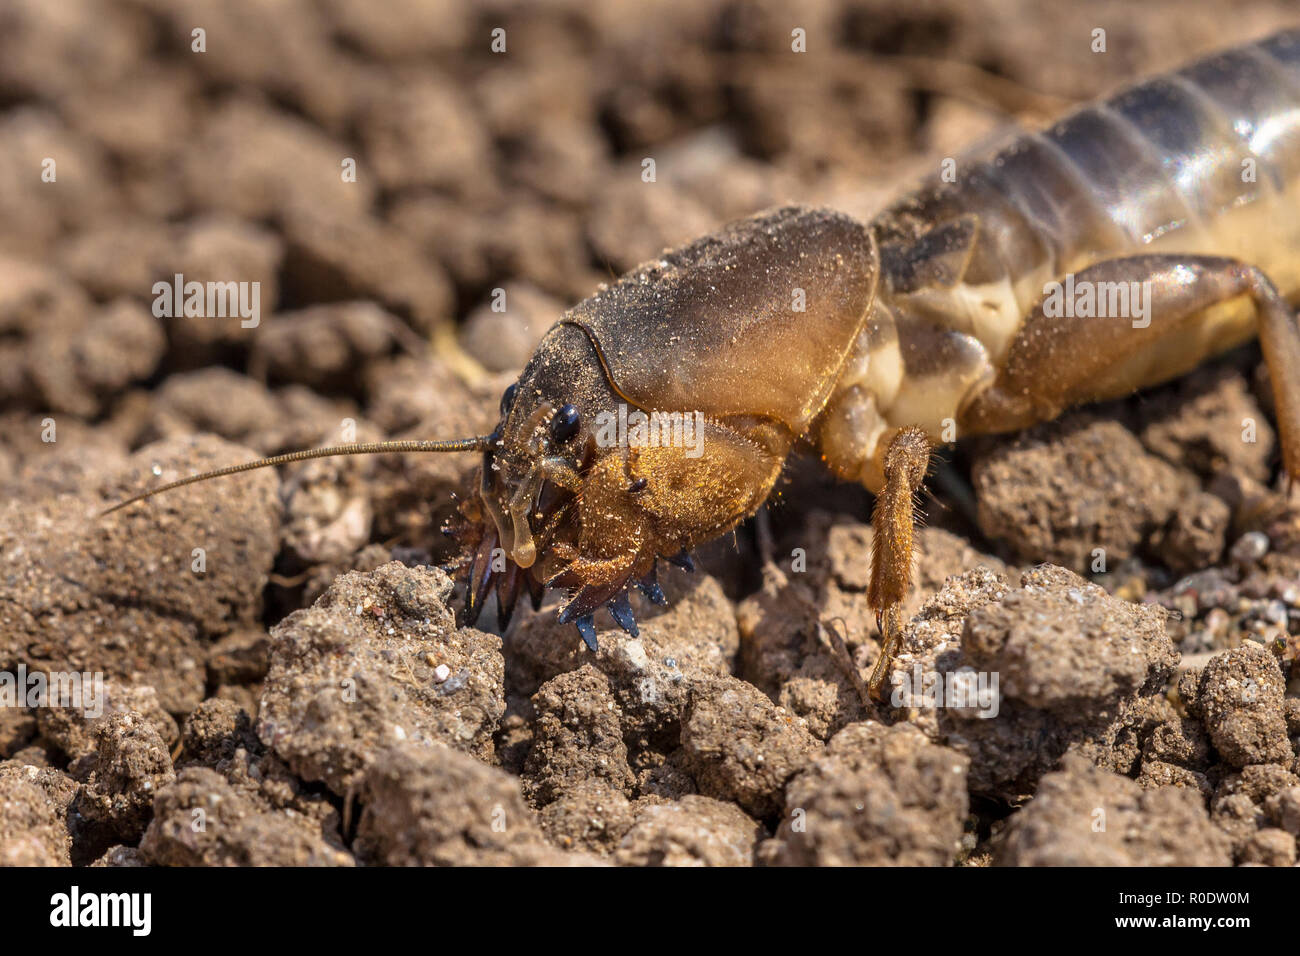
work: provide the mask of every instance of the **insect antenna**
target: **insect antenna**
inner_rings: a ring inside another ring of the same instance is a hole
[[[353,455],[395,453],[429,453],[477,451],[486,449],[492,440],[492,436],[479,436],[470,438],[441,441],[410,440],[361,443],[304,450],[260,459],[187,477],[138,494],[106,509],[100,513],[102,517],[154,496],[183,486],[238,473],[312,459]]]

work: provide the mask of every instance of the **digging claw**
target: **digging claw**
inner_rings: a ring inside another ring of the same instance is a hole
[[[577,618],[574,622],[584,642],[590,651],[594,653],[599,652],[596,629],[594,623],[593,616],[590,614]]]
[[[688,572],[692,572],[696,569],[694,562],[690,555],[684,549],[676,555],[666,558],[669,562],[683,569]]]
[[[545,591],[542,582],[528,575],[525,580],[533,610],[536,611],[540,609],[544,596]]]
[[[610,602],[608,606],[611,614],[617,624],[626,632],[634,638],[639,637],[639,631],[626,592]]]
[[[655,570],[652,568],[648,574],[636,583],[636,586],[646,598],[656,605],[665,606],[668,602],[658,582]]]

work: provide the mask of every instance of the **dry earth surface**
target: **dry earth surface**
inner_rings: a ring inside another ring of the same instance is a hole
[[[782,202],[826,203],[864,216],[911,175],[1002,128],[1289,22],[1284,2],[1040,4],[1031,0],[818,0],[802,3],[677,0],[644,3],[289,0],[5,0],[0,6],[0,610],[0,670],[103,671],[108,700],[96,719],[69,708],[0,708],[0,863],[61,865],[438,864],[796,865],[1294,864],[1300,832],[1300,686],[1290,678],[1300,632],[1300,507],[1285,500],[1260,353],[1249,347],[1171,385],[1009,438],[960,443],[935,479],[899,673],[998,675],[997,711],[936,706],[914,685],[889,705],[865,704],[856,689],[880,651],[867,599],[870,496],[830,484],[814,462],[793,463],[770,510],[776,566],[762,567],[751,525],[701,552],[698,573],[671,572],[668,608],[639,607],[639,639],[598,615],[602,650],[592,655],[548,607],[521,615],[503,635],[459,624],[451,545],[439,532],[476,465],[469,455],[320,461],[189,488],[99,521],[97,510],[139,488],[205,468],[330,441],[481,434],[494,424],[498,399],[548,325],[606,278],[731,219]],[[260,281],[261,319],[154,317],[152,285],[179,273],[191,281]],[[790,52],[792,28],[806,29],[807,53]],[[1106,54],[1089,50],[1097,26],[1108,30]],[[657,182],[642,181],[643,158],[656,159]]]

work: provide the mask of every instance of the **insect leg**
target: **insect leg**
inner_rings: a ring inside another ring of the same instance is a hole
[[[1207,357],[1250,336],[1252,313],[1274,389],[1284,466],[1293,484],[1300,476],[1300,327],[1290,306],[1260,269],[1227,257],[1148,255],[1104,261],[1072,277],[1073,288],[1091,290],[1096,304],[1127,287],[1131,307],[1122,314],[1080,316],[1076,310],[1061,310],[1048,293],[1025,321],[994,382],[962,412],[961,429],[966,433],[1008,431],[1051,419],[1073,404],[1119,397],[1141,387],[1185,373]]]
[[[619,599],[629,585],[649,580],[651,600],[664,598],[651,576],[657,555],[688,569],[694,567],[686,551],[733,528],[763,504],[779,474],[793,437],[766,422],[726,423],[700,418],[693,442],[639,445],[626,458],[609,454],[585,473],[580,494],[585,509],[576,556],[546,583],[572,592],[559,617],[562,622],[575,621],[608,603],[616,621],[631,633],[636,630],[630,607]]]
[[[899,430],[890,443],[885,456],[885,485],[877,496],[873,517],[872,562],[867,601],[876,614],[881,636],[881,651],[867,685],[872,695],[882,699],[884,685],[901,636],[902,622],[901,607],[910,587],[914,559],[915,495],[920,490],[929,466],[931,443],[925,431],[917,426]]]

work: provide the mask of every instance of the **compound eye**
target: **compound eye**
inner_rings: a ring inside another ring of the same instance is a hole
[[[517,384],[512,384],[505,389],[501,398],[500,405],[500,413],[503,418],[508,414],[513,404],[518,389]]]
[[[559,444],[566,442],[578,433],[580,421],[580,416],[576,407],[570,404],[565,404],[555,413],[550,422],[550,431],[553,441]]]

